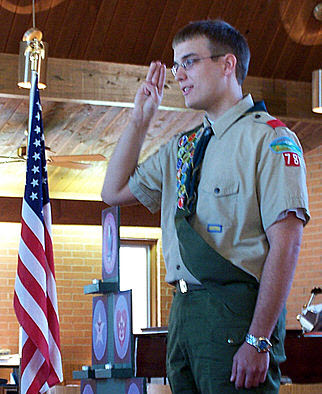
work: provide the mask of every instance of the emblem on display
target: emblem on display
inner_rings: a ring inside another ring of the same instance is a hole
[[[102,215],[103,229],[102,256],[102,279],[104,280],[117,281],[119,273],[118,271],[119,253],[119,213],[117,207],[112,207],[114,208],[109,208],[103,211]]]
[[[105,393],[136,394],[146,394],[146,377],[135,377],[134,342],[132,328],[132,290],[119,291],[119,249],[120,245],[119,226],[119,207],[106,208],[102,213],[102,234],[103,238],[102,247],[102,279],[93,279],[92,284],[84,286],[84,294],[93,294],[92,309],[92,366],[83,366],[81,371],[73,371],[73,378],[81,381],[81,394],[101,394]]]

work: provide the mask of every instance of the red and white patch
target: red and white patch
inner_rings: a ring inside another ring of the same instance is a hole
[[[265,122],[269,125],[274,128],[279,127],[287,127],[281,120],[277,119],[272,119],[272,120]]]
[[[283,152],[284,162],[285,160],[285,165],[288,166],[300,167],[300,159],[298,154],[293,152]]]

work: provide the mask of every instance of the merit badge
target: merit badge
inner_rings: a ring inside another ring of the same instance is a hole
[[[193,132],[188,138],[186,134],[180,138],[178,143],[177,162],[177,172],[176,176],[177,182],[177,207],[183,210],[184,206],[184,202],[187,196],[185,184],[187,180],[187,173],[192,162],[194,154],[195,148],[204,129],[201,127],[197,132]]]

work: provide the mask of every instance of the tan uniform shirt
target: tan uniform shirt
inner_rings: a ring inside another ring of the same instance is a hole
[[[244,113],[253,106],[253,99],[248,95],[212,123],[214,133],[207,147],[201,170],[196,213],[192,218],[191,223],[195,230],[218,252],[224,257],[259,280],[268,251],[268,243],[265,233],[266,229],[276,221],[281,212],[290,209],[303,208],[308,221],[309,215],[305,165],[300,144],[295,134],[265,112],[253,112],[241,118]],[[182,278],[191,283],[198,283],[185,267],[180,256],[174,221],[177,204],[176,181],[176,169],[179,134],[152,156],[137,168],[129,183],[130,189],[136,198],[153,213],[161,208],[161,223],[163,242],[163,250],[167,271],[166,280],[171,283]]]

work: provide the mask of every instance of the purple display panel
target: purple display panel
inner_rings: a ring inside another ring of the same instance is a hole
[[[96,381],[91,379],[85,380],[82,379],[81,382],[81,388],[80,393],[83,394],[96,394]]]
[[[131,304],[132,294],[130,290],[114,294],[114,316],[113,320],[114,342],[114,362],[117,363],[128,364],[132,364],[132,358],[131,360],[132,350],[132,302]]]
[[[102,251],[102,277],[103,281],[117,282],[118,284],[119,278],[119,207],[115,206],[106,209],[102,211],[102,224],[103,228]]]
[[[98,296],[93,298],[92,323],[92,365],[100,364],[104,364],[107,362],[108,342],[108,306],[107,296]]]
[[[134,378],[132,379],[127,379],[126,381],[125,390],[125,394],[145,394],[146,392],[146,382],[145,378]]]

